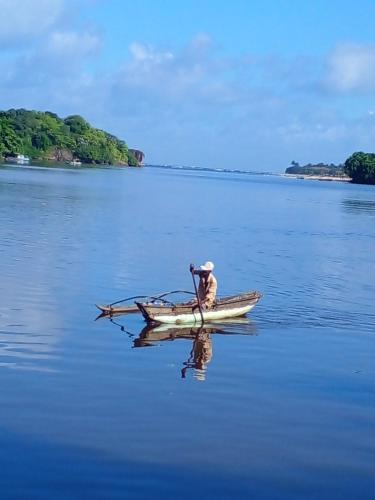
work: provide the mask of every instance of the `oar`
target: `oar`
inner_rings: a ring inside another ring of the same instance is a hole
[[[203,316],[201,303],[198,292],[195,280],[194,273],[194,266],[192,263],[190,266],[190,270],[192,277],[197,300],[200,313],[201,317],[202,325],[204,324],[204,320]]]

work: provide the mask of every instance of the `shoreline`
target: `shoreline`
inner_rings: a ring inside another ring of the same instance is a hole
[[[336,176],[293,174],[271,172],[251,171],[247,170],[229,169],[201,167],[166,165],[155,165],[147,164],[135,166],[120,164],[115,164],[83,163],[80,165],[69,163],[71,162],[44,160],[32,160],[27,163],[20,163],[1,161],[0,157],[0,166],[4,167],[43,168],[66,168],[70,169],[89,168],[105,168],[138,169],[145,168],[173,170],[181,171],[182,170],[194,172],[220,174],[235,174],[248,175],[271,176],[303,180],[347,182],[351,182],[352,178],[345,176],[340,177]]]
[[[285,177],[289,178],[293,178],[301,180],[308,180],[327,181],[346,182],[350,182],[353,180],[349,177],[342,177],[330,176],[314,175],[292,174],[281,174]]]

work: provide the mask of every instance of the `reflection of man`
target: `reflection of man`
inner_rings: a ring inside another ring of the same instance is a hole
[[[211,361],[213,353],[212,344],[210,334],[220,330],[213,328],[201,328],[197,329],[191,329],[190,333],[195,336],[191,352],[188,360],[184,363],[184,367],[181,371],[182,378],[185,378],[187,370],[193,368],[194,370],[194,376],[197,380],[204,381],[206,377],[206,365]]]
[[[193,365],[195,369],[195,377],[199,380],[205,380],[206,364],[210,362],[212,357],[212,342],[210,336],[204,330],[198,334],[193,346]]]
[[[192,272],[200,277],[198,292],[199,300],[200,298],[201,305],[204,309],[208,309],[212,308],[215,302],[216,295],[217,289],[217,281],[212,272],[214,268],[214,264],[208,260],[204,265],[200,266],[199,270],[195,270],[193,266],[191,269]]]

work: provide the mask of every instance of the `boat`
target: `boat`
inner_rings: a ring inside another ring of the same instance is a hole
[[[6,163],[7,162],[19,164],[27,164],[30,162],[30,158],[27,156],[22,154],[18,154],[14,156],[9,156],[5,158]]]
[[[211,309],[200,312],[198,305],[191,302],[175,304],[171,304],[163,301],[161,303],[153,302],[135,302],[147,323],[166,324],[189,324],[200,323],[208,321],[216,321],[228,318],[233,318],[243,316],[254,308],[263,295],[256,291],[250,291],[243,294],[220,298]]]
[[[82,165],[82,162],[80,160],[74,159],[68,163],[73,166],[78,166]]]
[[[228,318],[235,318],[243,316],[254,308],[263,295],[257,291],[252,291],[236,295],[226,297],[218,298],[214,306],[208,310],[202,310],[202,315],[195,300],[191,300],[187,302],[175,303],[165,299],[164,297],[174,294],[189,294],[194,296],[194,293],[181,290],[151,296],[140,296],[130,297],[121,301],[107,305],[95,305],[102,312],[97,319],[107,316],[115,316],[142,312],[141,313],[148,324],[191,324],[202,323],[202,317],[204,322],[213,321],[219,321]],[[127,304],[124,302],[136,299],[134,304]],[[145,300],[141,303],[139,299]]]

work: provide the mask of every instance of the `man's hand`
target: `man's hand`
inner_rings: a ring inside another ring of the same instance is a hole
[[[195,268],[194,267],[193,263],[192,265],[191,263],[189,268],[191,273],[193,273]]]

